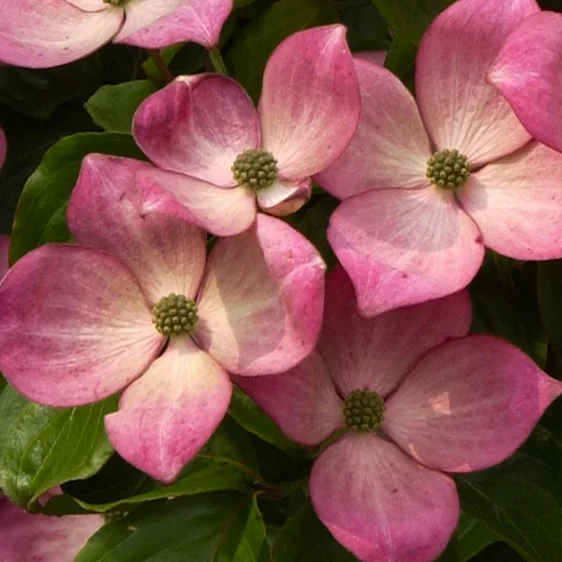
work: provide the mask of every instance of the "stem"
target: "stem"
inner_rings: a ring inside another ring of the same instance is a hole
[[[173,82],[174,78],[162,57],[159,51],[155,49],[148,49],[149,56],[150,56],[161,75],[165,83]]]
[[[209,51],[209,55],[213,66],[216,72],[227,76],[227,69],[219,49],[215,48]]]

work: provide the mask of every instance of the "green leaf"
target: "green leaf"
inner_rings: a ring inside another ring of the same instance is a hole
[[[229,413],[241,426],[261,439],[287,452],[296,454],[299,456],[306,456],[306,450],[286,437],[266,413],[247,395],[237,386],[234,391],[229,409]]]
[[[133,116],[140,103],[150,95],[155,92],[155,88],[149,80],[139,80],[116,85],[106,85],[97,90],[86,102],[85,107],[95,123],[108,132],[116,132],[131,133]]]
[[[562,519],[562,401],[551,406],[527,442],[517,453],[500,465],[485,471],[463,475],[456,478],[463,511],[485,525],[528,562],[559,562],[562,549],[562,535],[559,530]]]
[[[32,70],[10,66],[0,66],[0,102],[4,103],[17,110],[37,118],[47,119],[52,113],[56,106],[87,94],[97,88],[102,82],[102,69],[100,58],[95,55],[56,68]]]
[[[262,75],[269,57],[277,45],[284,39],[293,33],[307,28],[337,22],[339,16],[331,0],[279,0],[266,9],[262,14],[251,22],[236,38],[226,57],[227,66],[232,72],[235,78],[242,84],[253,99],[257,102],[261,89]]]
[[[321,561],[332,562],[356,562],[357,560],[354,556],[335,541],[329,532],[319,520],[309,503],[303,507],[292,517],[288,521],[281,530],[273,547],[273,559],[277,562],[317,562]]]
[[[390,37],[388,33],[388,26],[374,5],[368,4],[358,6],[352,6],[341,11],[342,22],[347,28],[347,40],[350,48],[354,51],[387,50],[391,43]]]
[[[32,508],[35,501],[41,494],[53,487],[70,480],[86,478],[97,472],[113,452],[106,438],[103,422],[104,415],[116,409],[117,400],[113,398],[85,407],[66,409],[49,408],[30,402],[7,385],[0,396],[0,487],[11,500],[25,508]]]
[[[552,347],[558,354],[562,354],[562,260],[547,261],[538,263],[537,286],[537,294],[541,319],[544,327],[549,337]]]
[[[455,533],[451,539],[445,552],[438,558],[437,562],[467,562],[488,546],[499,540],[499,537],[483,524],[464,513],[461,513],[460,519]]]
[[[83,157],[89,153],[94,152],[139,158],[143,157],[130,135],[118,133],[79,133],[62,139],[47,151],[37,169],[29,178],[25,185],[17,207],[11,236],[10,253],[11,264],[34,248],[46,242],[68,240],[69,236],[65,222],[66,205],[78,176]]]
[[[76,558],[76,562],[98,562],[103,559],[124,562],[221,562],[246,562],[257,561],[265,539],[265,529],[255,499],[233,493],[216,493],[198,496],[195,501],[191,498],[164,500],[140,507],[122,518],[113,520],[100,529],[88,542]]]
[[[176,481],[172,485],[165,486],[124,463],[120,466],[116,461],[111,462],[98,474],[88,481],[67,484],[64,489],[82,507],[92,511],[102,512],[135,504],[167,498],[192,495],[221,490],[248,490],[257,484],[267,486],[259,475],[257,459],[247,433],[230,419],[226,418],[201,452],[184,469]],[[115,493],[122,495],[116,499]]]
[[[456,0],[371,0],[373,4],[377,7],[381,14],[395,34],[409,41],[414,44],[418,43],[427,27],[436,16],[440,12]]]

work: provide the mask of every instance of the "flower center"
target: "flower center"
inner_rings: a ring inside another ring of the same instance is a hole
[[[344,409],[345,422],[348,428],[360,433],[368,433],[376,431],[380,426],[384,418],[384,401],[376,392],[368,390],[354,390],[347,395],[345,400]]]
[[[113,6],[121,6],[130,0],[103,0],[104,2]]]
[[[154,305],[152,313],[152,319],[157,331],[166,336],[189,334],[191,333],[198,319],[196,305],[194,301],[182,295],[172,294],[162,298]]]
[[[445,189],[454,189],[460,187],[465,184],[470,174],[470,169],[467,157],[455,149],[446,149],[436,152],[431,156],[427,163],[427,169],[426,176],[431,183]]]
[[[234,178],[238,183],[254,190],[257,190],[271,186],[274,182],[277,176],[277,162],[271,153],[267,151],[259,149],[248,149],[239,154],[231,168]]]

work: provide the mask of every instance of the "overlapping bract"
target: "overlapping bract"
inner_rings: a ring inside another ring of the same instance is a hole
[[[74,406],[93,402],[123,390],[118,411],[106,417],[106,428],[111,441],[122,457],[159,480],[171,482],[210,436],[226,412],[232,392],[227,372],[251,376],[283,371],[302,360],[313,349],[321,323],[325,265],[316,250],[306,239],[277,219],[260,214],[253,228],[238,236],[217,240],[207,260],[205,232],[183,219],[143,211],[142,191],[138,191],[133,167],[128,160],[91,154],[84,160],[80,176],[69,205],[68,225],[78,245],[45,245],[21,258],[0,283],[0,369],[8,381],[28,398],[49,406]],[[190,337],[173,336],[168,340],[156,330],[151,318],[152,306],[171,292],[195,300],[199,318]]]
[[[256,218],[255,198],[262,211],[282,216],[296,210],[310,198],[311,177],[332,163],[345,149],[356,129],[360,110],[359,94],[352,58],[345,40],[345,28],[339,24],[297,32],[280,44],[270,57],[265,70],[261,97],[257,112],[245,91],[232,79],[215,74],[180,77],[145,101],[135,113],[133,133],[138,144],[157,166],[167,171],[154,178],[152,184],[159,192],[153,207],[185,216],[186,212],[191,220],[202,220],[198,201],[193,201],[194,193],[204,191],[208,200],[225,202],[222,207],[217,206],[212,218],[205,216],[207,230],[220,235],[230,235],[244,230]],[[231,168],[239,154],[248,149],[266,149],[277,161],[278,175],[274,184],[256,191],[237,184]],[[234,211],[237,217],[236,223],[231,222]]]
[[[459,0],[437,17],[423,37],[416,57],[416,101],[397,78],[381,67],[357,59],[356,66],[362,97],[362,115],[357,133],[341,159],[317,177],[323,186],[343,201],[331,219],[327,237],[354,284],[362,313],[368,315],[446,295],[462,289],[472,280],[481,265],[485,246],[510,257],[529,261],[562,257],[562,190],[555,178],[562,175],[562,155],[532,140],[500,93],[486,82],[486,75],[509,34],[526,18],[539,10],[534,0],[493,1],[481,0]],[[427,163],[433,152],[453,148],[467,157],[472,173],[465,184],[453,190],[432,185],[426,177]]]
[[[45,68],[61,65],[84,57],[110,41],[148,48],[159,48],[183,41],[193,41],[210,48],[217,46],[222,25],[232,10],[232,0],[127,0],[118,5],[102,0],[19,0],[0,0],[0,61],[14,65],[33,68]]]
[[[348,430],[322,453],[313,466],[310,478],[310,492],[315,511],[336,538],[364,562],[433,561],[445,547],[456,526],[459,513],[459,503],[453,480],[444,473],[480,470],[496,464],[511,455],[526,438],[548,405],[562,393],[562,384],[546,375],[519,349],[493,336],[467,336],[471,321],[469,296],[463,292],[419,305],[387,312],[368,320],[358,315],[353,287],[340,266],[328,275],[324,322],[316,351],[297,367],[283,374],[257,379],[237,379],[240,385],[260,404],[290,438],[307,445],[316,445],[345,426],[344,402],[351,390],[373,390],[386,401],[381,433],[358,433]]]

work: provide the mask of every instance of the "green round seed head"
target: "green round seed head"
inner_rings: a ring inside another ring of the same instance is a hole
[[[439,187],[446,189],[455,189],[465,184],[470,174],[470,168],[467,157],[455,149],[444,149],[433,154],[429,159],[427,163],[427,167],[426,176],[431,183]]]
[[[376,392],[368,390],[354,390],[347,395],[344,405],[344,413],[346,425],[351,430],[361,433],[370,433],[376,431],[380,426],[384,418],[384,401]]]
[[[166,336],[173,335],[191,334],[198,319],[196,305],[194,301],[183,296],[184,295],[171,294],[162,298],[153,306],[152,315],[152,319],[157,331]]]
[[[276,161],[271,153],[267,151],[259,149],[248,149],[239,154],[231,168],[235,180],[239,185],[243,185],[253,190],[257,190],[271,186],[277,177],[278,170]]]

